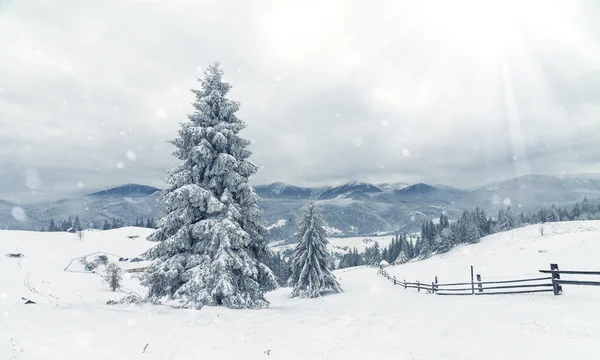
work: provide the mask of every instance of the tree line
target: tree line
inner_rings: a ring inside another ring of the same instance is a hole
[[[53,218],[50,219],[47,229],[42,228],[41,231],[54,232],[64,232],[71,231],[76,232],[85,229],[92,229],[107,230],[119,228],[127,226],[131,226],[151,228],[156,228],[156,224],[153,218],[136,218],[135,223],[131,222],[126,222],[122,219],[119,218],[105,219],[104,222],[99,221],[95,222],[91,222],[85,225],[83,223],[78,216],[73,217],[69,215],[69,217],[60,221]]]

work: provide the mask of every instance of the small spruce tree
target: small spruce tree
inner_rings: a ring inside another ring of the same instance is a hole
[[[294,252],[291,258],[291,276],[288,283],[293,288],[292,293],[292,297],[306,297],[310,298],[319,297],[322,291],[327,290],[332,290],[338,293],[342,290],[337,280],[331,270],[328,263],[327,236],[324,226],[325,225],[313,201],[311,200],[299,224],[298,236],[298,243]]]

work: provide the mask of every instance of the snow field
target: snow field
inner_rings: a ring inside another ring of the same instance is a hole
[[[54,294],[59,300],[38,296],[39,304],[23,306],[20,296],[34,297],[24,285],[25,272],[17,264],[18,259],[0,258],[0,359],[115,359],[360,359],[390,358],[399,359],[584,359],[596,359],[600,346],[600,288],[564,286],[564,295],[555,297],[551,293],[478,297],[441,297],[396,286],[378,274],[376,269],[363,267],[340,270],[336,274],[344,290],[342,294],[329,294],[317,299],[291,299],[289,287],[268,293],[271,308],[260,310],[233,310],[217,307],[206,307],[201,310],[180,310],[158,305],[105,305],[106,299],[117,299],[126,295],[111,293],[96,275],[71,273],[62,271],[71,259],[98,251],[133,257],[153,245],[142,239],[149,229],[125,228],[91,233],[80,243],[73,234],[54,233],[0,232],[0,248],[3,253],[21,251],[27,256],[22,260],[30,274],[30,283],[42,294]],[[556,262],[564,269],[599,269],[600,221],[548,224],[544,236],[540,236],[537,225],[485,237],[479,244],[455,248],[451,252],[422,261],[388,268],[390,274],[413,280],[427,281],[437,275],[442,282],[468,280],[470,264],[486,279],[532,275]],[[140,238],[133,240],[125,237],[139,232]],[[127,285],[135,288],[136,278],[130,278]]]

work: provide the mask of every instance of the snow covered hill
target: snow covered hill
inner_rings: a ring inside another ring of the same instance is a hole
[[[267,294],[272,307],[262,310],[231,310],[223,308],[206,307],[201,310],[180,310],[158,305],[105,305],[106,299],[118,299],[126,294],[110,292],[97,275],[63,271],[73,259],[99,251],[127,257],[136,256],[153,244],[143,240],[149,229],[124,228],[116,230],[88,232],[81,243],[74,234],[0,231],[0,252],[23,252],[26,256],[20,259],[0,257],[0,359],[30,360],[35,359],[93,360],[116,359],[263,359],[419,359],[502,360],[506,359],[591,360],[597,358],[600,335],[599,311],[600,288],[564,286],[564,295],[539,294],[483,297],[443,297],[394,286],[371,268],[351,268],[335,272],[345,292],[316,299],[290,299],[288,287]],[[397,277],[425,281],[436,275],[443,281],[466,280],[471,264],[486,279],[537,274],[538,268],[547,268],[550,262],[557,262],[564,269],[598,269],[600,249],[600,221],[547,224],[544,237],[540,235],[538,225],[486,237],[479,244],[455,248],[451,252],[422,261],[389,268]],[[135,291],[142,291],[134,277],[127,277],[125,287]],[[21,297],[35,299],[38,304],[24,305]]]
[[[102,303],[114,296],[103,283],[99,275],[89,272],[77,272],[80,258],[92,254],[100,252],[114,257],[135,258],[154,244],[144,240],[153,230],[144,228],[127,227],[118,229],[103,231],[85,231],[82,241],[78,240],[77,234],[67,233],[49,233],[0,230],[0,305],[19,303],[22,296],[38,303],[60,304],[81,301],[88,302],[92,300]],[[125,275],[125,288],[137,292],[141,290],[138,281]],[[3,256],[7,253],[23,253],[24,257],[17,259]],[[123,262],[123,268],[130,264]]]

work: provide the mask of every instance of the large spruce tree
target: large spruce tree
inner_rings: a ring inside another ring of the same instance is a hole
[[[159,243],[145,253],[146,258],[153,260],[144,277],[143,284],[149,288],[149,298],[154,299],[166,298],[178,300],[183,307],[199,308],[205,305],[222,305],[232,308],[262,308],[268,305],[263,292],[277,287],[273,272],[264,264],[267,260],[267,232],[262,222],[262,215],[257,206],[260,199],[248,182],[248,177],[257,172],[257,166],[248,160],[252,153],[246,148],[250,143],[237,135],[246,126],[235,114],[241,105],[225,97],[232,86],[222,80],[223,73],[218,63],[212,65],[205,71],[200,90],[191,90],[197,96],[193,105],[196,111],[188,117],[189,121],[181,124],[178,137],[171,142],[177,148],[173,155],[183,163],[170,171],[167,181],[171,186],[162,196],[166,206],[166,214],[158,223],[158,228],[148,239]]]
[[[328,253],[327,246],[328,242],[324,225],[325,225],[312,199],[299,223],[298,239],[298,243],[294,252],[291,258],[291,275],[288,284],[293,287],[292,294],[293,297],[307,297],[312,298],[320,296],[321,292],[325,290],[332,290],[336,292],[341,292],[342,290],[337,280],[328,265]]]

